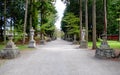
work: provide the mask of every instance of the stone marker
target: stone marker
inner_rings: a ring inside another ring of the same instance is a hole
[[[30,39],[28,47],[31,48],[35,48],[36,46],[36,41],[34,39],[34,33],[35,29],[34,31],[33,26],[30,30]]]
[[[16,46],[12,40],[13,38],[13,34],[9,34],[8,36],[9,40],[6,46],[3,50],[0,51],[0,57],[2,58],[11,59],[17,57],[20,53]]]

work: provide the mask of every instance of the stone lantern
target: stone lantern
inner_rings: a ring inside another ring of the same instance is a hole
[[[115,53],[113,49],[111,48],[110,47],[107,42],[107,38],[106,34],[103,34],[102,37],[103,40],[100,46],[100,48],[97,48],[95,54],[96,57],[101,58],[111,58],[115,57]]]
[[[107,42],[107,8],[106,10],[107,5],[106,7],[107,3],[106,5],[107,1],[106,3],[107,0],[104,0],[104,34],[102,36],[103,41],[102,42],[100,46],[100,48],[97,48],[95,54],[96,57],[101,58],[115,58],[116,57],[114,49],[110,48],[110,47]]]
[[[86,31],[83,27],[81,35],[80,48],[87,48],[87,43],[85,39],[86,33]]]
[[[12,40],[13,38],[13,34],[11,33],[9,34],[8,35],[9,40],[6,46],[2,51],[1,49],[0,56],[2,58],[11,59],[17,57],[20,53],[16,46]]]
[[[30,39],[28,47],[31,48],[35,48],[36,47],[36,43],[34,39],[34,33],[35,29],[34,31],[33,26],[30,30]]]

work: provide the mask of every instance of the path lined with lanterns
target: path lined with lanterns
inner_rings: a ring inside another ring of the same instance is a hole
[[[49,42],[44,45],[37,45],[37,48],[34,50],[28,52],[22,53],[21,54],[21,55],[14,59],[8,60],[1,66],[0,67],[0,75],[120,75],[120,70],[119,72],[120,67],[120,63],[119,61],[107,60],[99,59],[94,57],[95,53],[95,51],[94,50],[82,49],[79,48],[79,45],[72,45],[71,42],[67,42],[59,39],[56,40],[51,42]]]

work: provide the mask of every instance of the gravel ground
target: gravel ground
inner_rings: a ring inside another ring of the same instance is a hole
[[[47,45],[38,45],[36,49],[29,52],[27,52],[16,58],[11,60],[9,60],[6,62],[1,66],[0,67],[0,75],[120,75],[120,61],[105,60],[99,59],[94,57],[94,50],[82,49],[77,48],[80,46],[76,45],[73,45],[69,42],[68,42],[58,39],[58,40],[47,43],[45,44]]]

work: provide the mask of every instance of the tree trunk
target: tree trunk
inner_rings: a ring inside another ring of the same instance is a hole
[[[120,41],[120,20],[119,21],[119,25],[118,23],[119,27],[119,43]],[[119,14],[119,20],[120,18],[120,16]]]
[[[28,6],[28,0],[26,0],[26,6],[25,11],[24,24],[23,37],[23,44],[25,44],[25,38],[26,30],[27,18]]]
[[[96,49],[97,48],[96,43],[96,0],[93,0],[93,4],[92,13],[92,17],[93,29],[93,36],[92,34],[93,42],[92,49]]]
[[[40,12],[41,16],[41,27],[44,23],[43,19],[45,18],[44,15],[44,8],[45,7],[41,6],[41,14]],[[40,39],[43,40],[44,40],[44,29],[41,28],[40,33]],[[43,2],[45,0],[40,0]],[[43,5],[43,4],[42,3],[42,5]]]
[[[32,14],[30,14],[30,28],[32,28]]]
[[[33,0],[30,0],[30,6],[31,4],[30,8],[31,12],[30,13],[30,30],[32,26],[32,17],[33,5]]]
[[[4,2],[4,44],[6,44],[6,13],[7,15],[6,10],[6,0]]]
[[[82,34],[81,36],[82,32],[82,0],[80,0],[80,42],[81,40]]]
[[[107,17],[106,4],[106,0],[104,0],[104,32],[106,35],[107,38]]]
[[[88,0],[85,0],[85,21],[86,33],[86,40],[88,46]]]

